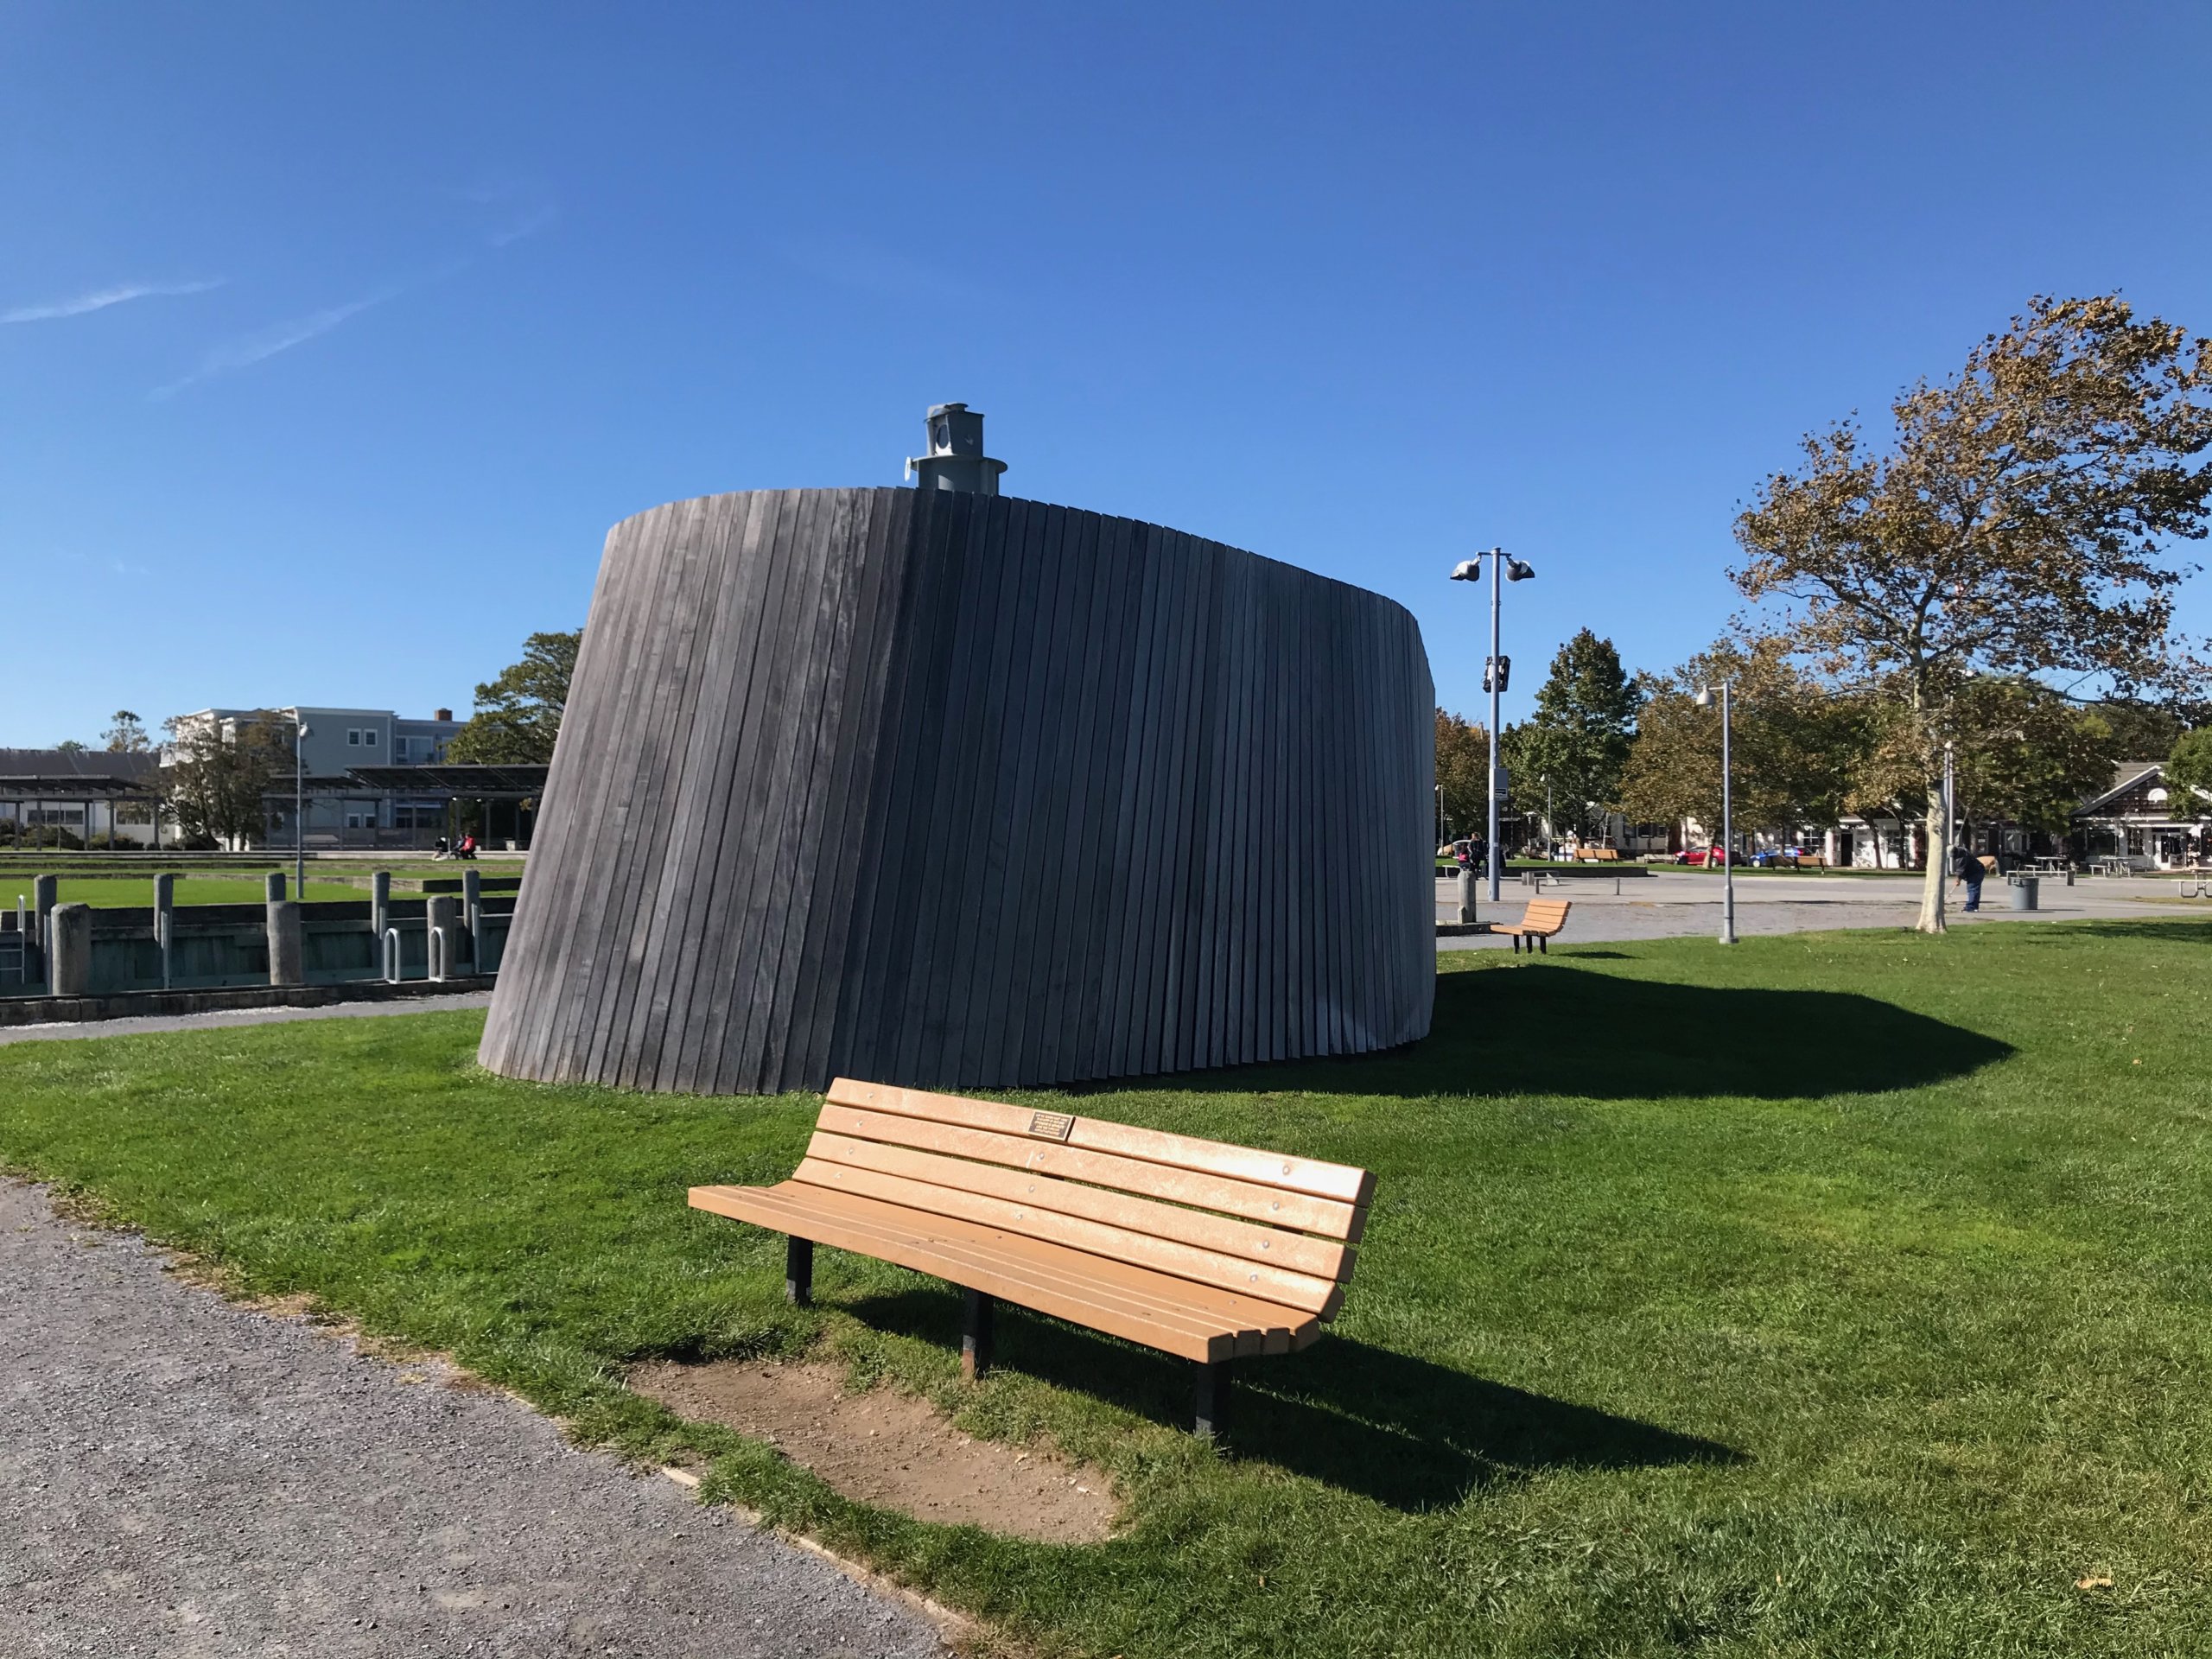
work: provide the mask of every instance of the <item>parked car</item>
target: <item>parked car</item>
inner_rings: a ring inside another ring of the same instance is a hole
[[[1682,865],[1724,867],[1729,862],[1726,850],[1716,848],[1698,848],[1688,849],[1676,855],[1675,862]]]
[[[1814,855],[1810,849],[1801,846],[1764,849],[1752,855],[1744,861],[1755,868],[1767,868],[1794,867],[1802,859]]]

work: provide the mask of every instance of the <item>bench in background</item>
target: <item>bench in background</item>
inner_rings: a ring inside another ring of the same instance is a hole
[[[1547,938],[1560,932],[1571,909],[1571,901],[1538,899],[1529,903],[1519,923],[1495,925],[1491,931],[1512,937],[1514,951],[1520,951],[1523,938],[1530,941],[1533,947],[1548,954]]]

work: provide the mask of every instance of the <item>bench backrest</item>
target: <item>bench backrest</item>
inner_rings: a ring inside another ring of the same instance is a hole
[[[1363,1170],[1077,1116],[839,1078],[833,1083],[796,1181],[883,1200],[929,1214],[953,1217],[1313,1313],[1327,1320],[1339,1307],[1372,1197],[1373,1176]]]
[[[1525,929],[1546,931],[1556,931],[1563,925],[1571,908],[1571,901],[1538,899],[1529,903],[1521,925]]]

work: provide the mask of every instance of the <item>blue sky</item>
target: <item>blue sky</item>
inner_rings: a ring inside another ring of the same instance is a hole
[[[2211,6],[881,7],[90,5],[17,0],[0,11],[0,584],[8,620],[0,744],[95,739],[108,714],[276,702],[462,709],[530,631],[580,623],[607,527],[661,500],[724,489],[896,482],[931,401],[982,408],[1010,493],[1165,522],[1376,588],[1420,616],[1443,701],[1476,704],[1480,594],[1444,580],[1456,559],[1500,541],[1539,569],[1510,596],[1514,715],[1560,639],[1587,624],[1640,666],[1666,666],[1711,639],[1732,609],[1730,518],[1805,430],[1943,372],[2034,293],[2123,290],[2141,308],[2212,331]],[[2212,629],[2202,580],[2183,602],[2193,631]]]

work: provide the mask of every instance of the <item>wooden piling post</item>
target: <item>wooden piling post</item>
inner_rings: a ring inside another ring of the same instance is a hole
[[[49,994],[58,996],[79,996],[90,993],[92,908],[84,902],[56,905],[48,916],[46,939]]]
[[[294,986],[305,983],[301,906],[297,900],[270,900],[266,906],[269,971],[269,981],[272,986]],[[272,880],[281,883],[283,877],[276,876]]]

